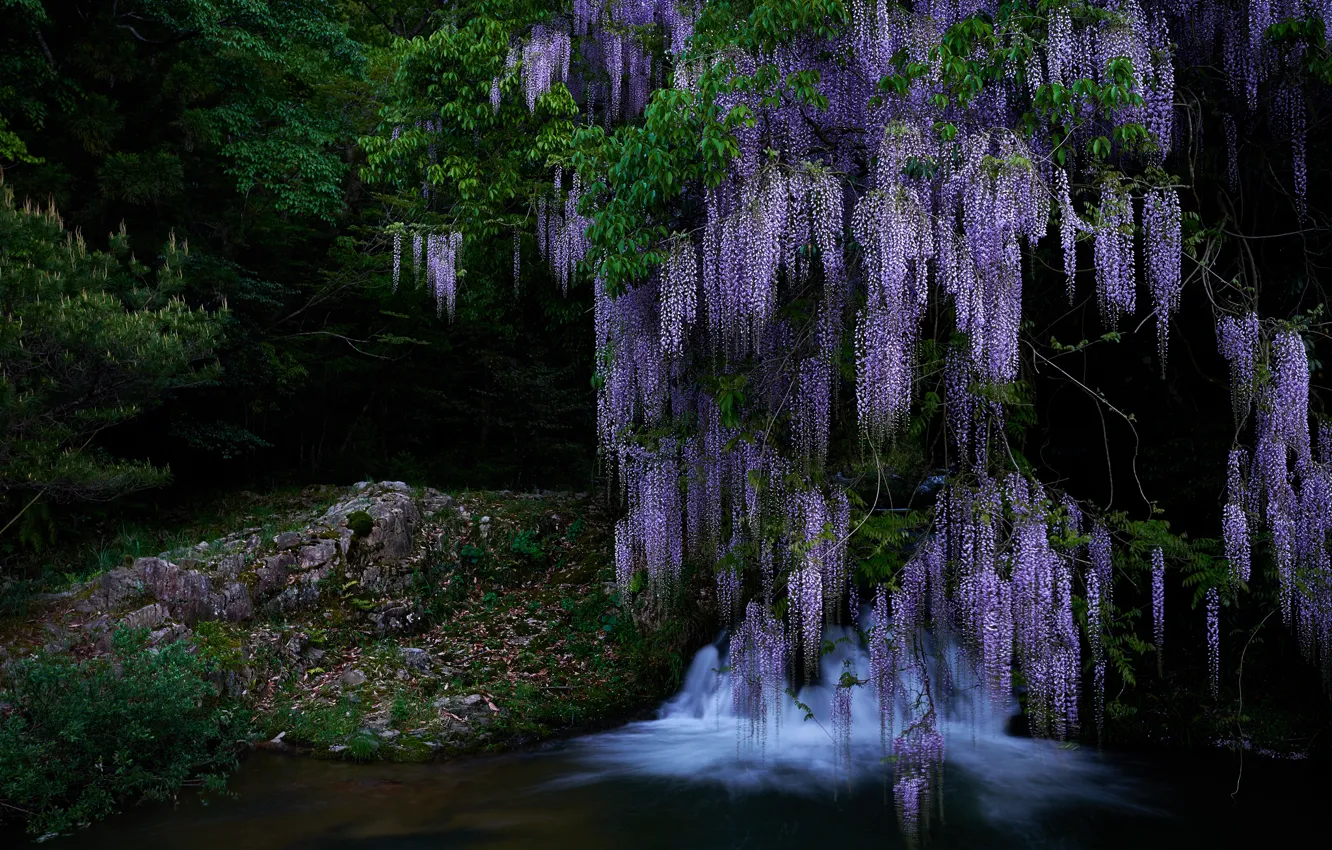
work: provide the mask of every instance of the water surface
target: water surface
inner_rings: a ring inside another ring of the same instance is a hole
[[[891,797],[891,767],[883,761],[875,704],[856,696],[850,758],[837,758],[827,723],[828,691],[806,687],[800,698],[816,711],[812,722],[792,704],[770,720],[762,737],[730,713],[723,662],[713,646],[696,656],[680,694],[664,706],[659,718],[529,752],[459,760],[437,765],[350,764],[260,753],[249,759],[233,782],[234,796],[205,805],[191,796],[176,807],[146,807],[50,843],[55,847],[119,850],[454,850],[600,850],[604,848],[741,848],[906,847]],[[1137,850],[1192,848],[1331,846],[1321,816],[1332,787],[1325,765],[1308,762],[1277,762],[1246,755],[1240,793],[1232,798],[1239,765],[1236,754],[1146,758],[1110,755],[1007,735],[1002,723],[974,709],[961,689],[949,702],[942,795],[925,846],[937,848],[1047,848]],[[849,649],[826,660],[830,673],[855,654]]]

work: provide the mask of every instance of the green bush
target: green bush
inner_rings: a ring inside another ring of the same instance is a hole
[[[26,816],[29,832],[46,833],[89,823],[125,805],[170,799],[185,785],[221,791],[227,773],[235,768],[247,725],[243,716],[221,699],[207,678],[208,668],[184,643],[171,643],[157,650],[146,645],[146,633],[121,629],[114,636],[114,655],[76,663],[64,657],[40,656],[17,663],[7,672],[0,702],[0,811]]]

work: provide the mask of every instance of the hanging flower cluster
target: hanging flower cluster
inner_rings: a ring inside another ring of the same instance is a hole
[[[855,435],[874,452],[901,433],[927,380],[940,383],[951,466],[929,536],[915,542],[889,587],[876,586],[865,635],[884,748],[897,756],[894,787],[904,829],[924,830],[944,751],[935,716],[912,697],[952,685],[925,675],[931,636],[951,635],[994,708],[1006,710],[1020,674],[1033,734],[1063,739],[1079,732],[1085,691],[1099,732],[1104,721],[1108,634],[1114,627],[1115,551],[1109,530],[1013,468],[1005,452],[1003,392],[1022,372],[1023,284],[1035,245],[1057,233],[1070,302],[1084,273],[1108,330],[1127,324],[1139,311],[1139,277],[1149,297],[1164,369],[1171,319],[1181,305],[1186,214],[1164,164],[1189,127],[1174,116],[1176,64],[1219,67],[1236,102],[1255,109],[1260,86],[1281,86],[1274,121],[1290,136],[1297,202],[1303,215],[1305,99],[1287,80],[1299,60],[1268,42],[1268,26],[1306,11],[1291,0],[1168,2],[1133,0],[1020,8],[987,0],[938,4],[848,0],[846,27],[817,35],[794,33],[754,51],[691,52],[699,5],[668,0],[615,3],[575,0],[570,18],[545,21],[515,40],[489,93],[497,112],[518,74],[529,111],[556,85],[564,85],[589,124],[621,122],[642,114],[654,88],[669,85],[753,117],[734,129],[735,153],[723,170],[685,190],[679,218],[654,222],[656,271],[608,289],[593,266],[598,438],[626,507],[615,533],[616,579],[627,594],[642,574],[651,593],[668,592],[688,559],[715,564],[718,607],[732,626],[730,657],[733,704],[761,746],[786,682],[817,678],[825,626],[861,615],[845,546],[856,524],[842,485],[826,473],[842,393],[855,407]],[[1312,657],[1332,658],[1332,431],[1310,440],[1308,356],[1296,330],[1268,326],[1252,312],[1217,320],[1218,348],[1230,365],[1235,416],[1252,427],[1253,449],[1232,452],[1222,526],[1233,582],[1252,581],[1255,533],[1270,532],[1281,584],[1282,609]],[[590,216],[644,187],[558,168],[535,202],[537,247],[562,287],[611,248],[590,243]],[[963,97],[942,60],[945,34],[979,14],[1004,59],[992,68],[980,42],[960,57],[984,82]],[[414,239],[442,305],[454,310],[458,234]],[[1158,655],[1164,644],[1164,552],[1151,552],[1152,629]],[[1212,690],[1218,689],[1221,589],[1209,588],[1206,613]],[[854,672],[833,688],[833,736],[848,746]],[[1222,118],[1231,180],[1238,185],[1239,124],[1248,114]],[[938,348],[943,375],[923,375],[919,357],[927,334],[956,340]],[[815,99],[787,84],[813,71]],[[405,245],[394,237],[395,285]],[[1093,87],[1115,94],[1100,100],[1080,93]]]
[[[1231,364],[1232,393],[1241,422],[1253,410],[1253,449],[1232,449],[1227,462],[1227,501],[1223,510],[1223,534],[1232,583],[1247,583],[1251,581],[1253,536],[1263,530],[1269,532],[1278,576],[1281,609],[1287,624],[1294,626],[1307,657],[1332,672],[1332,556],[1327,545],[1332,531],[1332,433],[1325,422],[1318,433],[1317,452],[1310,426],[1309,401],[1310,373],[1305,344],[1299,333],[1286,326],[1273,326],[1268,335],[1256,314],[1240,317],[1222,316],[1218,321],[1220,348]]]

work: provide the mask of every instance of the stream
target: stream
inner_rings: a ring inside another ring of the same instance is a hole
[[[826,720],[831,694],[815,686],[803,689],[799,699],[814,709],[812,722],[792,703],[770,722],[761,740],[729,711],[729,689],[717,648],[710,645],[696,655],[680,693],[665,704],[656,719],[522,753],[461,759],[434,765],[360,764],[258,753],[248,758],[231,785],[234,797],[136,809],[48,845],[60,848],[132,850],[379,850],[675,848],[906,847],[892,799],[890,771],[882,760],[876,707],[870,698],[854,698],[850,758],[836,758]],[[942,792],[925,846],[937,848],[1131,848],[1325,847],[1326,824],[1318,817],[1332,787],[1324,765],[1307,761],[1275,761],[1246,753],[1240,793],[1232,799],[1240,764],[1236,752],[1147,757],[1108,754],[1005,734],[1003,719],[979,720],[963,698],[953,697],[943,730],[948,744]],[[825,674],[841,668],[848,650],[825,659]]]

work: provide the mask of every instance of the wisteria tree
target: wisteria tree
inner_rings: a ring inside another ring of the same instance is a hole
[[[1332,685],[1332,436],[1315,383],[1327,330],[1318,258],[1324,246],[1316,136],[1332,76],[1323,3],[1288,0],[960,0],[956,2],[841,0],[576,0],[566,3],[471,2],[437,14],[432,33],[402,43],[382,101],[383,132],[364,141],[370,177],[387,185],[394,276],[425,280],[441,311],[452,312],[470,258],[512,250],[515,289],[537,255],[559,285],[593,292],[599,445],[624,512],[616,531],[616,567],[623,594],[665,599],[697,569],[714,576],[719,615],[730,623],[735,710],[764,725],[788,683],[816,677],[827,623],[857,623],[871,666],[835,683],[833,726],[846,722],[854,689],[875,693],[904,828],[921,829],[944,754],[935,701],[919,693],[974,679],[1001,709],[1019,688],[1033,735],[1098,738],[1107,720],[1107,680],[1132,685],[1135,659],[1150,654],[1164,672],[1174,647],[1204,642],[1213,695],[1232,668],[1220,639],[1231,611],[1271,608]],[[1127,347],[1160,377],[1205,357],[1229,364],[1229,394],[1210,535],[1177,536],[1139,471],[1136,417],[1095,388],[1087,365]],[[1109,490],[1056,470],[1031,433],[1058,434],[1041,398],[1082,398],[1110,472]],[[954,665],[931,660],[945,640],[961,650]]]

